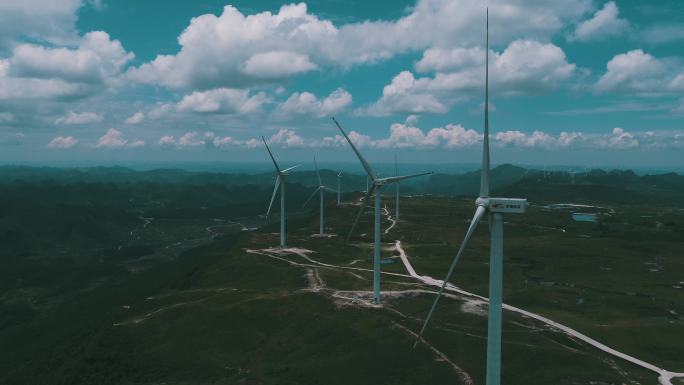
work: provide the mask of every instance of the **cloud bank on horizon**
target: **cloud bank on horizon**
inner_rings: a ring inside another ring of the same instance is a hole
[[[345,15],[336,15],[322,4],[293,3],[262,11],[238,4],[216,4],[216,12],[179,14],[186,28],[176,32],[177,48],[155,51],[155,43],[135,52],[130,47],[146,36],[121,33],[116,24],[125,25],[127,18],[150,16],[145,9],[107,1],[56,0],[51,2],[28,0],[17,2],[0,1],[0,145],[8,147],[7,157],[31,159],[21,154],[35,154],[98,158],[114,151],[127,151],[130,157],[152,161],[156,153],[173,151],[246,150],[259,146],[256,138],[264,134],[276,147],[305,149],[342,147],[344,143],[329,126],[328,116],[341,115],[358,146],[377,149],[446,150],[476,147],[481,141],[481,108],[484,80],[483,3],[475,0],[419,0],[403,5],[394,19],[377,19],[352,6]],[[660,16],[682,9],[666,1],[661,10],[613,1],[583,0],[544,2],[533,0],[490,0],[490,84],[493,97],[493,143],[498,147],[557,152],[565,159],[573,150],[619,152],[628,160],[636,150],[645,157],[684,150],[684,57],[678,47],[684,42],[684,26],[676,14],[662,21]],[[130,12],[111,28],[84,30],[83,25],[97,25],[103,16],[120,14]]]

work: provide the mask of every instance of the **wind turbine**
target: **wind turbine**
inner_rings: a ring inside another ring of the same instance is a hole
[[[395,183],[401,180],[431,174],[433,172],[428,172],[410,175],[380,178],[363,157],[336,119],[333,117],[332,119],[352,148],[367,174],[371,182],[371,185],[364,196],[363,201],[347,237],[349,239],[365,208],[365,205],[372,194],[375,193],[374,230],[374,268],[373,291],[374,302],[380,305],[380,273],[381,268],[380,264],[381,244],[381,222],[380,218],[381,202],[381,190],[384,185]]]
[[[311,196],[306,200],[303,206],[306,206],[309,202],[315,195],[318,192],[320,195],[320,215],[319,236],[323,236],[324,222],[324,192],[327,191],[335,193],[336,191],[322,184],[322,181],[317,164],[316,158],[314,155],[314,162],[315,168],[319,183],[317,188],[313,192]]]
[[[340,171],[337,175],[337,204],[340,205],[341,203],[341,187],[342,171]]]
[[[395,216],[395,220],[399,221],[399,208],[400,188],[400,183],[398,182],[395,184],[396,188],[396,203]],[[396,153],[394,157],[395,165],[395,176],[398,176],[398,171],[397,158]]]
[[[490,169],[489,142],[488,91],[488,13],[487,11],[486,76],[484,129],[483,152],[481,176],[480,194],[476,201],[476,211],[456,256],[450,266],[447,274],[420,331],[418,338],[420,338],[425,330],[456,265],[473,233],[483,216],[488,215],[490,227],[490,255],[488,323],[486,385],[500,385],[501,357],[502,298],[503,244],[503,213],[524,213],[528,205],[526,199],[508,198],[494,198],[489,196],[489,173]]]
[[[263,141],[272,160],[276,170],[277,176],[273,192],[266,215],[266,220],[268,218],[279,186],[280,188],[281,207],[280,218],[280,248],[286,248],[285,235],[285,178],[291,173],[289,172],[300,165],[298,165],[282,170],[279,167],[264,137],[262,136]]]
[[[575,183],[575,171],[572,169],[570,169],[570,172],[569,172],[571,176],[571,184],[574,185]]]

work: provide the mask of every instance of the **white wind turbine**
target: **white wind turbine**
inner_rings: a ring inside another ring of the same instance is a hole
[[[419,339],[425,330],[456,265],[473,233],[483,216],[488,215],[490,227],[489,297],[488,316],[487,358],[486,385],[500,385],[501,357],[502,298],[503,244],[503,213],[524,213],[528,205],[526,199],[506,198],[495,198],[489,197],[489,173],[490,169],[489,146],[488,91],[488,11],[487,13],[486,73],[485,102],[484,131],[480,194],[476,201],[476,211],[456,256],[450,266],[447,274],[419,333]]]
[[[570,172],[571,180],[571,184],[574,185],[575,183],[575,171],[572,169],[570,169],[569,174]]]
[[[270,201],[266,215],[266,219],[268,219],[278,188],[280,187],[281,208],[280,213],[280,248],[286,248],[285,235],[285,220],[286,222],[285,213],[285,179],[289,174],[290,171],[299,166],[298,165],[282,170],[279,167],[274,157],[263,136],[262,139],[272,160],[276,170],[277,176],[271,200]]]
[[[370,179],[371,183],[364,197],[359,210],[348,235],[347,240],[349,239],[364,210],[369,197],[375,192],[374,229],[374,262],[373,296],[375,304],[380,304],[380,281],[381,265],[380,261],[381,247],[381,221],[380,217],[381,203],[381,190],[384,185],[395,183],[401,180],[431,174],[433,172],[428,172],[404,176],[399,176],[380,178],[363,157],[337,121],[334,117],[332,119],[352,148],[367,174],[368,178]]]
[[[395,220],[398,221],[399,219],[399,209],[400,203],[399,205],[400,193],[400,183],[398,182],[394,185],[396,185],[396,197]],[[398,169],[397,158],[396,153],[394,157],[395,165],[395,176],[398,176]]]
[[[318,192],[320,196],[320,215],[319,236],[323,236],[324,222],[324,192],[327,191],[332,192],[336,192],[335,190],[323,185],[322,181],[317,164],[316,158],[314,155],[314,163],[317,176],[319,184],[317,188],[313,192],[311,196],[307,199],[303,205],[305,207],[308,203],[315,195]]]
[[[341,187],[342,171],[340,171],[337,175],[337,204],[340,205],[341,203]]]

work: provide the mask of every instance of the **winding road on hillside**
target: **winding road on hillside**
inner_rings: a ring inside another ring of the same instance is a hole
[[[672,385],[671,379],[676,378],[684,378],[684,372],[672,372],[609,347],[569,327],[542,316],[507,304],[503,304],[503,308],[537,320],[566,334],[581,340],[607,353],[654,372],[659,375],[658,379],[661,385]],[[443,285],[444,281],[427,276],[419,275],[412,266],[406,253],[401,244],[401,240],[395,240],[395,248],[399,252],[401,260],[410,276],[428,285],[439,287]],[[488,302],[488,298],[461,289],[447,282],[445,290],[472,297]],[[396,223],[391,217],[389,212],[385,206],[384,211],[388,220],[392,222],[391,226],[388,230],[393,227]]]
[[[607,346],[571,328],[542,316],[507,304],[503,304],[504,309],[515,312],[542,322],[550,326],[614,356],[622,359],[649,370],[653,371],[659,375],[658,379],[661,385],[672,385],[671,379],[675,378],[684,377],[684,373],[671,372],[657,366],[621,352]],[[397,240],[395,246],[406,269],[410,276],[428,285],[439,287],[443,285],[443,280],[438,280],[428,276],[418,275],[412,266],[407,255],[401,245],[401,241]],[[445,290],[472,297],[488,302],[488,298],[463,290],[451,284],[447,283]]]
[[[604,352],[643,368],[655,372],[658,376],[658,380],[661,385],[673,385],[672,379],[679,378],[684,378],[684,372],[672,372],[614,349],[576,330],[538,314],[527,311],[508,304],[503,304],[503,308],[541,322],[556,330],[578,339]],[[323,267],[333,269],[365,271],[373,272],[369,269],[324,263],[308,256],[314,251],[300,248],[288,248],[284,249],[245,250],[249,253],[264,255],[297,265],[312,267]],[[413,267],[404,249],[400,240],[395,240],[395,248],[408,274],[382,272],[382,274],[387,275],[413,278],[428,286],[441,287],[443,280],[439,280],[429,276],[418,274]],[[461,289],[453,284],[447,283],[444,290],[465,297],[474,298],[488,303],[488,298]],[[309,262],[311,264],[301,264],[283,257],[288,254],[295,254]],[[391,224],[384,232],[386,234],[396,225],[396,221],[391,217],[389,210],[385,207],[383,212]],[[388,294],[396,294],[396,292],[382,292]],[[447,294],[448,299],[453,297]],[[408,290],[414,293],[415,290]]]

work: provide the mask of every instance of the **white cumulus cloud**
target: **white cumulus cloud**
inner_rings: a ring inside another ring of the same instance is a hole
[[[464,68],[478,66],[482,67],[485,60],[485,55],[484,50],[480,47],[474,47],[466,48],[458,47],[453,49],[439,48],[432,48],[425,50],[420,61],[416,63],[415,68],[419,73],[436,72],[450,72],[460,70]]]
[[[279,105],[274,114],[277,118],[288,118],[298,116],[307,116],[319,118],[331,115],[339,112],[345,109],[352,103],[352,95],[342,88],[338,88],[322,100],[320,100],[313,94],[309,92],[295,92],[283,103]]]
[[[375,63],[402,53],[420,51],[430,47],[454,48],[479,44],[483,35],[484,10],[480,0],[420,0],[403,16],[395,20],[383,21],[367,21],[338,25],[309,12],[305,3],[283,5],[277,13],[265,12],[248,15],[228,4],[220,15],[206,14],[193,18],[178,39],[180,50],[175,54],[159,55],[153,60],[129,71],[130,77],[138,82],[162,85],[173,88],[207,89],[217,87],[238,87],[262,82],[266,79],[275,80],[325,67],[338,67],[347,68],[353,65]],[[592,0],[567,0],[560,2],[549,2],[522,0],[495,0],[490,3],[491,33],[493,42],[506,43],[520,38],[546,40],[565,27],[585,16],[592,8]]]
[[[289,129],[280,129],[277,133],[271,136],[267,141],[267,142],[280,145],[284,147],[305,147],[306,143],[304,139],[294,131]]]
[[[503,148],[532,149],[544,151],[607,151],[640,151],[684,148],[684,131],[659,132],[649,131],[630,132],[621,128],[615,128],[608,133],[587,133],[576,131],[554,133],[537,130],[530,132],[515,130],[498,131],[491,134],[490,141],[492,146]],[[425,130],[410,124],[395,123],[390,126],[386,136],[374,137],[353,130],[348,133],[349,137],[357,147],[382,150],[397,149],[426,150],[475,149],[482,147],[483,134],[459,124],[450,124]],[[219,136],[211,132],[193,132],[186,133],[178,138],[169,135],[161,137],[158,144],[163,147],[179,149],[248,148],[259,147],[263,145],[259,138],[237,139],[230,136]],[[305,137],[292,129],[282,128],[265,139],[270,145],[286,148],[344,148],[348,146],[346,139],[340,135],[327,136],[320,138]]]
[[[422,72],[437,71],[433,77],[416,77],[409,71],[404,71],[395,76],[390,84],[384,87],[382,97],[376,102],[357,111],[361,114],[379,116],[400,113],[444,113],[456,102],[481,94],[484,84],[484,67],[485,53],[483,49],[477,47],[469,49],[456,48],[451,50],[435,48],[426,51],[415,67]],[[552,44],[528,40],[514,40],[502,53],[490,52],[490,84],[492,92],[508,95],[546,92],[555,88],[574,74],[576,66],[568,62],[565,53],[558,47]]]
[[[125,138],[122,132],[114,128],[110,128],[104,135],[100,137],[95,145],[95,148],[117,149],[126,148],[135,148],[144,146],[145,142],[141,140],[135,140],[131,141]]]
[[[684,91],[684,70],[674,62],[659,59],[639,48],[616,56],[607,63],[607,70],[596,83],[595,89],[600,92],[612,92],[638,94],[659,94]]]
[[[128,124],[133,125],[141,123],[144,120],[145,116],[143,112],[139,111],[137,112],[136,112],[125,120],[125,123]]]
[[[12,56],[9,60],[10,66],[10,74],[19,77],[46,79],[59,79],[70,82],[86,83],[103,82],[120,73],[125,65],[135,56],[131,53],[126,52],[118,40],[111,40],[107,32],[96,31],[85,34],[77,49],[45,47],[33,44],[22,44],[14,48]]]
[[[78,139],[72,136],[59,136],[54,138],[49,142],[47,146],[54,149],[68,149],[74,147],[78,143]]]
[[[158,142],[159,146],[167,148],[183,149],[202,148],[225,148],[236,147],[253,148],[259,145],[261,142],[254,138],[247,140],[239,140],[229,136],[218,136],[213,132],[209,131],[202,133],[195,131],[183,133],[178,139],[171,135],[166,135],[160,138]]]
[[[498,131],[491,134],[490,139],[492,146],[499,147],[542,150],[549,151],[574,150],[599,151],[607,150],[616,151],[637,150],[642,151],[684,147],[684,131],[660,132],[649,131],[630,132],[621,128],[615,128],[609,133],[585,133],[576,131],[552,133],[536,130],[530,133],[517,130]],[[405,124],[395,123],[390,126],[389,134],[385,137],[373,138],[355,131],[350,132],[349,136],[356,146],[362,148],[391,149],[397,148],[410,149],[442,149],[479,148],[482,144],[483,133],[455,124],[450,124],[425,131],[420,128]],[[340,134],[318,140],[302,138],[302,147],[347,147],[346,141]]]
[[[174,146],[176,143],[175,137],[170,135],[166,135],[164,136],[163,136],[159,139],[158,144],[161,146],[167,147],[168,146]]]
[[[65,99],[81,98],[92,94],[106,86],[114,84],[126,64],[133,58],[133,54],[125,51],[119,41],[110,39],[107,33],[98,31],[88,33],[80,39],[76,48],[47,46],[26,43],[17,45],[8,59],[0,59],[0,100]]]
[[[84,112],[78,113],[73,111],[69,111],[65,116],[60,117],[55,120],[55,124],[72,125],[76,125],[97,123],[102,122],[104,118],[96,113],[92,112]]]
[[[614,1],[610,1],[605,4],[603,8],[599,10],[589,19],[578,24],[573,34],[569,36],[570,40],[584,41],[595,40],[599,40],[622,34],[629,28],[629,24],[626,20],[619,18],[619,11],[618,7]]]
[[[178,145],[182,147],[192,147],[201,146],[205,144],[205,138],[200,136],[199,132],[190,132],[186,133],[178,139]]]
[[[277,79],[286,77],[300,73],[308,72],[318,67],[310,61],[307,55],[300,54],[288,51],[273,51],[269,52],[256,54],[246,60],[242,68],[242,72],[256,78],[273,78]]]
[[[102,137],[100,137],[95,147],[102,148],[120,148],[125,146],[128,141],[123,137],[123,133],[111,127]]]
[[[361,115],[384,116],[399,113],[445,113],[448,109],[443,101],[438,100],[438,95],[430,91],[430,86],[432,79],[426,78],[422,78],[416,79],[410,71],[402,71],[392,79],[391,83],[384,87],[382,97],[376,102],[365,108],[358,109],[357,113]]]
[[[261,111],[262,105],[269,100],[263,92],[252,94],[247,90],[223,88],[206,91],[197,91],[183,97],[181,101],[176,104],[176,110],[183,112],[208,113],[219,113],[243,115]]]
[[[0,50],[8,48],[15,44],[17,39],[25,37],[54,44],[63,44],[77,40],[77,35],[75,24],[77,17],[76,13],[82,4],[82,0],[53,0],[49,1],[37,0],[25,0],[19,1],[5,0],[0,2]]]
[[[23,101],[46,100],[64,100],[85,97],[95,92],[96,88],[89,84],[77,83],[72,83],[59,79],[19,78],[7,76],[6,72],[3,72],[3,66],[8,67],[7,61],[0,59],[0,101]],[[26,90],[31,90],[31,92],[26,92]]]
[[[432,147],[458,148],[470,146],[480,141],[482,136],[472,129],[467,129],[460,125],[456,125],[450,124],[443,127],[431,128],[426,135],[420,128],[409,126],[402,124],[393,124],[390,128],[390,134],[388,138],[376,141],[376,147],[383,148],[401,148]]]
[[[611,134],[606,136],[598,141],[599,146],[604,147],[615,149],[631,149],[639,147],[640,143],[638,139],[632,134],[628,132],[621,128],[616,127],[612,130]]]

